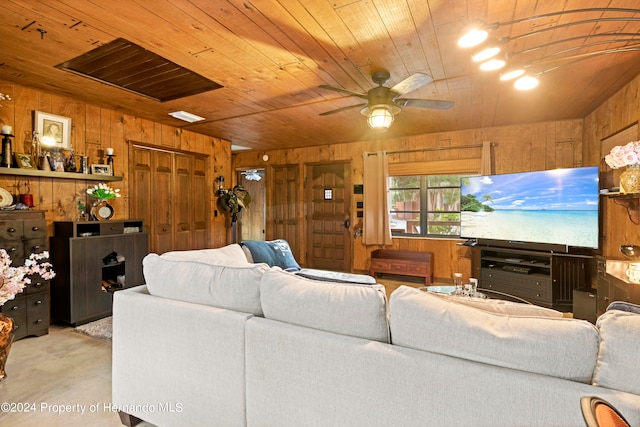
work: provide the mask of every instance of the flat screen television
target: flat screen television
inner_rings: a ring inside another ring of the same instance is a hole
[[[565,247],[598,248],[599,242],[599,222],[598,218],[599,200],[598,166],[483,176],[462,177],[461,188],[461,237],[469,239],[500,241],[512,244],[530,244],[557,245]]]

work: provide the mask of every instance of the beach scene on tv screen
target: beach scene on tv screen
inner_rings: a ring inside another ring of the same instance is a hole
[[[463,178],[461,188],[461,231],[462,237],[545,243],[594,248],[598,248],[598,167],[585,167],[584,168],[562,169],[534,172],[472,177]]]

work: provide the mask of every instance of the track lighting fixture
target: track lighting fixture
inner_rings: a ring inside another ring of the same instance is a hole
[[[547,55],[543,58],[526,62],[523,66],[510,66],[499,77],[501,81],[515,80],[514,87],[520,90],[529,90],[535,88],[539,83],[538,76],[567,64],[558,65],[536,74],[525,75],[525,69],[534,65],[549,62],[577,58],[581,59],[607,53],[626,52],[632,50],[640,50],[640,45],[624,46],[614,49],[610,48],[599,52],[588,52],[568,58],[566,54],[573,51],[590,48],[597,45],[611,45],[611,43],[627,43],[640,40],[640,35],[633,33],[602,33],[582,35],[561,40],[557,40],[514,53],[503,53],[501,57],[497,56],[505,49],[511,41],[540,34],[545,32],[576,25],[606,21],[640,21],[640,17],[623,17],[601,16],[591,19],[569,22],[543,28],[514,36],[489,39],[489,33],[501,27],[538,19],[577,13],[583,14],[593,12],[640,13],[640,9],[620,8],[583,8],[585,9],[565,10],[527,17],[506,22],[498,22],[481,26],[475,26],[464,34],[458,41],[459,47],[468,48],[484,45],[483,49],[478,49],[472,56],[472,61],[481,63],[479,68],[484,71],[493,71],[501,69],[506,66],[508,61],[518,55],[540,50],[552,45],[594,37],[608,37],[605,41],[583,44],[558,51]],[[625,39],[617,37],[630,37]]]

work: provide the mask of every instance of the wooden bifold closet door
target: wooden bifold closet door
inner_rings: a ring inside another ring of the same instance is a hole
[[[130,149],[131,166],[130,177],[130,217],[144,219],[150,235],[150,251],[160,254],[169,251],[207,248],[209,244],[209,229],[206,178],[207,157],[131,144]]]

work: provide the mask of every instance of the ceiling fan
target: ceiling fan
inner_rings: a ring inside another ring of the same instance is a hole
[[[264,177],[264,173],[263,171],[259,171],[256,169],[249,169],[251,170],[246,170],[240,173],[246,177],[244,178],[250,181],[259,181]]]
[[[358,97],[367,100],[367,102],[324,112],[319,115],[328,115],[355,108],[361,108],[361,113],[368,117],[367,121],[371,128],[386,131],[392,123],[395,115],[401,111],[401,107],[413,107],[417,108],[447,110],[454,106],[454,101],[448,101],[405,98],[401,96],[413,91],[433,81],[432,77],[423,73],[415,73],[390,88],[382,85],[390,79],[390,73],[385,70],[372,72],[372,80],[379,85],[371,89],[366,93],[361,93],[342,88],[325,85],[319,87]]]

